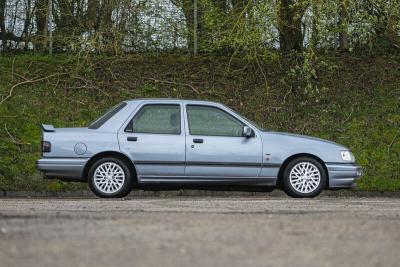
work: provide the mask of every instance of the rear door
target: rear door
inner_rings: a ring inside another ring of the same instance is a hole
[[[243,127],[246,124],[231,114],[219,107],[207,105],[194,105],[188,104],[186,107],[187,129],[186,144],[186,166],[185,175],[197,179],[235,179],[238,181],[242,178],[249,179],[258,177],[260,173],[262,164],[262,144],[260,136],[257,134],[253,137],[243,137]]]
[[[139,181],[144,182],[156,182],[166,178],[184,175],[185,163],[185,135],[183,123],[182,107],[180,103],[170,103],[166,104],[150,103],[146,103],[139,107],[138,110],[125,128],[120,130],[119,137],[120,148],[125,154],[129,154],[133,160],[136,167]]]

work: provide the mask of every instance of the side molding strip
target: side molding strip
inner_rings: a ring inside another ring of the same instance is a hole
[[[281,164],[275,163],[259,163],[237,162],[209,162],[191,161],[187,162],[181,161],[135,161],[134,163],[137,165],[161,165],[188,166],[209,166],[230,167],[258,167],[277,168],[281,166]]]

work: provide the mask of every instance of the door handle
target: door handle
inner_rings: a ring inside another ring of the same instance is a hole
[[[193,143],[203,143],[203,139],[201,138],[195,138],[194,140],[193,138]]]
[[[137,137],[127,137],[127,141],[131,141],[136,142],[137,141]]]

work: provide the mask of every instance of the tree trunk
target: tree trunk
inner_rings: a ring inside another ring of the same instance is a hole
[[[187,28],[187,37],[188,49],[191,54],[194,48],[194,0],[174,0],[173,3],[178,7],[182,8],[183,14],[184,14]],[[200,53],[206,43],[205,37],[204,20],[204,8],[201,0],[197,0],[197,31],[198,49]]]
[[[55,39],[55,45],[54,45],[57,50],[61,50],[67,47],[72,41],[75,36],[81,34],[81,28],[78,20],[73,13],[77,12],[76,8],[79,4],[74,0],[59,0],[59,14],[58,18],[56,22],[57,27],[55,33],[56,38]]]
[[[117,52],[113,49],[117,46],[115,46],[115,42],[112,18],[112,14],[113,10],[115,7],[116,1],[114,0],[107,0],[109,1],[104,1],[101,7],[100,18],[100,32],[102,45],[102,49],[112,52]]]
[[[96,30],[98,29],[98,16],[99,0],[88,0],[88,7],[86,15],[86,26],[89,31]]]
[[[182,7],[186,22],[187,28],[187,37],[188,49],[190,53],[192,53],[194,49],[194,30],[193,32],[194,26],[194,17],[193,0],[182,0]]]
[[[21,39],[24,40],[24,49],[26,50],[28,46],[28,42],[30,41],[30,33],[28,33],[29,28],[31,24],[32,13],[31,8],[31,0],[27,0],[26,4],[25,15],[24,26],[23,31],[21,35]]]
[[[6,6],[6,0],[0,0],[0,28],[1,52],[5,52],[9,49],[8,48],[7,42],[10,40],[17,42],[18,42],[22,39],[21,38],[17,36],[12,32],[7,32],[5,25],[5,20],[6,20],[5,16]]]
[[[301,51],[303,48],[303,43],[304,37],[302,29],[302,19],[305,12],[306,8],[294,0],[281,0],[279,4],[278,23],[279,32],[280,48],[283,53],[289,52],[293,50],[297,51]]]
[[[40,50],[46,47],[47,35],[47,14],[48,0],[37,0],[36,3],[35,11],[36,31],[36,35],[35,48],[39,50]]]
[[[311,37],[309,45],[310,46],[313,48],[317,47],[319,40],[319,36],[320,28],[319,30],[320,14],[321,5],[320,2],[317,0],[313,0],[312,3],[312,30]]]
[[[6,29],[5,26],[5,14],[6,0],[0,0],[0,25],[1,37],[2,45],[1,49],[4,53],[7,49]]]
[[[340,31],[339,32],[339,47],[340,51],[344,52],[348,51],[349,47],[349,38],[347,33],[348,15],[348,8],[349,4],[348,0],[341,0],[339,4],[339,20],[338,22]]]

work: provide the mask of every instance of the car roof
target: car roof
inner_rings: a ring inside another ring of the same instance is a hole
[[[222,105],[222,104],[217,102],[211,101],[202,100],[190,99],[169,98],[140,98],[138,99],[133,99],[125,101],[126,102],[139,102],[146,101],[163,103],[174,102],[196,103],[198,104],[200,103],[209,104],[215,104]]]

